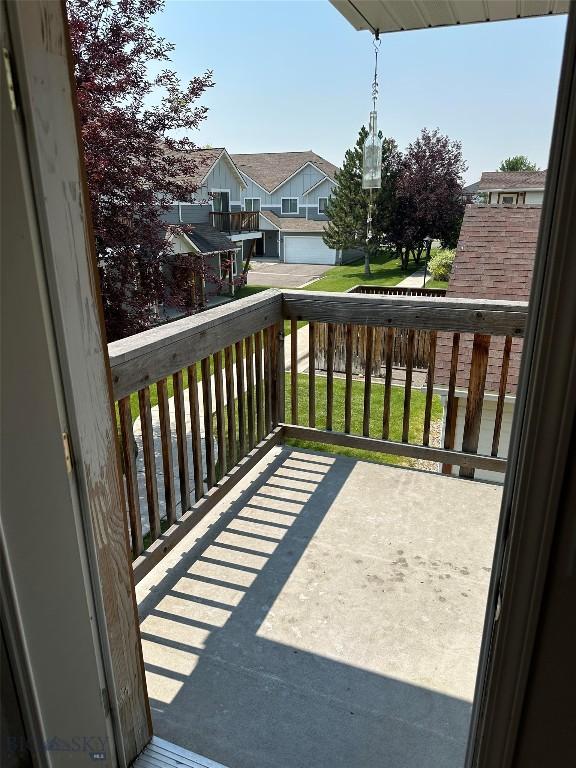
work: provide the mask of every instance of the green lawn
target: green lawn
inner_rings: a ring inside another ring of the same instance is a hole
[[[413,460],[406,457],[374,453],[374,452],[330,445],[328,448],[320,443],[300,440],[287,440],[291,446],[325,451],[332,454],[349,456],[356,459],[373,461],[379,463],[392,463],[407,466],[413,465]],[[412,389],[410,419],[409,442],[422,445],[425,403],[425,393]],[[402,437],[404,394],[404,389],[400,387],[392,387],[391,398],[389,439],[400,442]],[[383,384],[373,382],[371,392],[370,437],[382,438],[382,424],[384,389]],[[352,413],[351,434],[362,435],[363,423],[364,382],[354,380],[352,386]],[[344,409],[345,383],[344,379],[334,378],[334,387],[333,432],[344,432]],[[326,377],[316,375],[316,427],[323,430],[326,425]],[[308,390],[309,378],[307,374],[298,374],[298,425],[308,426]],[[285,380],[285,410],[287,423],[294,423],[292,419],[290,395],[290,374],[287,372]],[[434,395],[431,416],[432,422],[442,419],[442,410],[440,398]],[[238,435],[238,412],[236,399],[235,404],[236,434]],[[216,418],[214,414],[213,419],[213,429],[216,436]],[[224,417],[226,437],[227,435],[227,411]],[[217,476],[220,477],[220,468],[217,466]]]
[[[326,272],[323,277],[307,286],[304,290],[339,292],[344,292],[359,284],[390,286],[394,286],[422,265],[417,265],[411,261],[407,272],[401,271],[399,260],[388,251],[383,251],[371,261],[371,278],[364,277],[364,259],[349,264],[334,267]]]
[[[426,286],[427,288],[436,289],[447,289],[449,282],[438,280],[431,279],[427,281]]]
[[[327,449],[318,444],[309,441],[291,440],[289,444],[305,448],[326,450],[330,453],[383,463],[410,465],[412,460],[404,457],[378,454],[367,451],[335,446],[331,446]],[[409,442],[422,445],[425,403],[425,392],[412,390],[411,399]],[[400,442],[402,436],[404,389],[399,387],[392,387],[391,399],[389,439]],[[382,425],[384,385],[372,382],[371,399],[370,437],[382,438]],[[351,434],[362,435],[363,423],[364,381],[352,381],[352,415]],[[344,379],[334,378],[334,391],[333,432],[344,432],[344,407],[345,385]],[[326,425],[326,378],[316,375],[316,427],[323,430]],[[308,427],[308,374],[298,374],[298,424]],[[442,419],[442,410],[440,398],[434,395],[431,418],[433,422]],[[291,420],[290,389],[290,377],[287,373],[285,388],[286,394],[286,418]]]

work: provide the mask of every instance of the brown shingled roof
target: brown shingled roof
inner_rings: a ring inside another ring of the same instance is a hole
[[[325,221],[308,219],[301,217],[280,217],[273,213],[267,210],[261,210],[260,214],[266,218],[272,223],[277,226],[280,230],[288,232],[299,232],[322,233],[329,222]]]
[[[512,172],[496,172],[483,172],[481,178],[479,186],[479,191],[492,190],[490,191],[513,190],[519,191],[530,190],[542,190],[545,188],[546,176],[547,171],[538,171],[530,172],[526,171]]]
[[[263,153],[249,154],[231,154],[232,159],[241,170],[264,189],[269,192],[274,190],[308,162],[312,163],[332,180],[337,167],[312,151],[298,152]]]
[[[472,205],[466,208],[455,258],[446,296],[476,299],[501,299],[528,302],[542,206]],[[434,383],[439,386],[447,386],[449,381],[452,341],[452,334],[439,332]],[[492,337],[490,349],[485,391],[498,393],[499,388],[504,341],[503,337]],[[472,334],[461,334],[460,351],[456,386],[460,389],[467,389],[473,339]],[[522,346],[522,339],[513,339],[507,383],[507,394],[516,394]]]

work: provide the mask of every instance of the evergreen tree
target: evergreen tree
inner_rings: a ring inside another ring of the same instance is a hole
[[[367,221],[370,192],[362,189],[362,150],[368,131],[362,125],[355,146],[346,152],[343,166],[335,174],[336,187],[328,201],[326,211],[329,221],[324,234],[324,241],[329,247],[341,250],[353,248],[365,250],[365,276],[370,277],[370,256],[377,252],[391,217],[391,210],[395,203],[395,186],[399,165],[399,155],[396,143],[391,139],[383,139],[382,188],[373,192],[373,202],[372,225],[373,236],[371,242],[367,243]]]

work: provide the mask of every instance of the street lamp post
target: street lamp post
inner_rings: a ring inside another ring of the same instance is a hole
[[[424,238],[425,249],[426,253],[425,258],[425,268],[423,286],[424,287],[426,286],[427,278],[428,263],[430,255],[431,248],[432,242],[432,238],[428,236]]]

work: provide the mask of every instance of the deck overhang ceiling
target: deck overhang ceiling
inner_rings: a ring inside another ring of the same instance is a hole
[[[379,31],[383,33],[495,21],[499,21],[548,15],[567,14],[569,10],[570,0],[329,0],[332,4],[350,23],[357,30]]]

